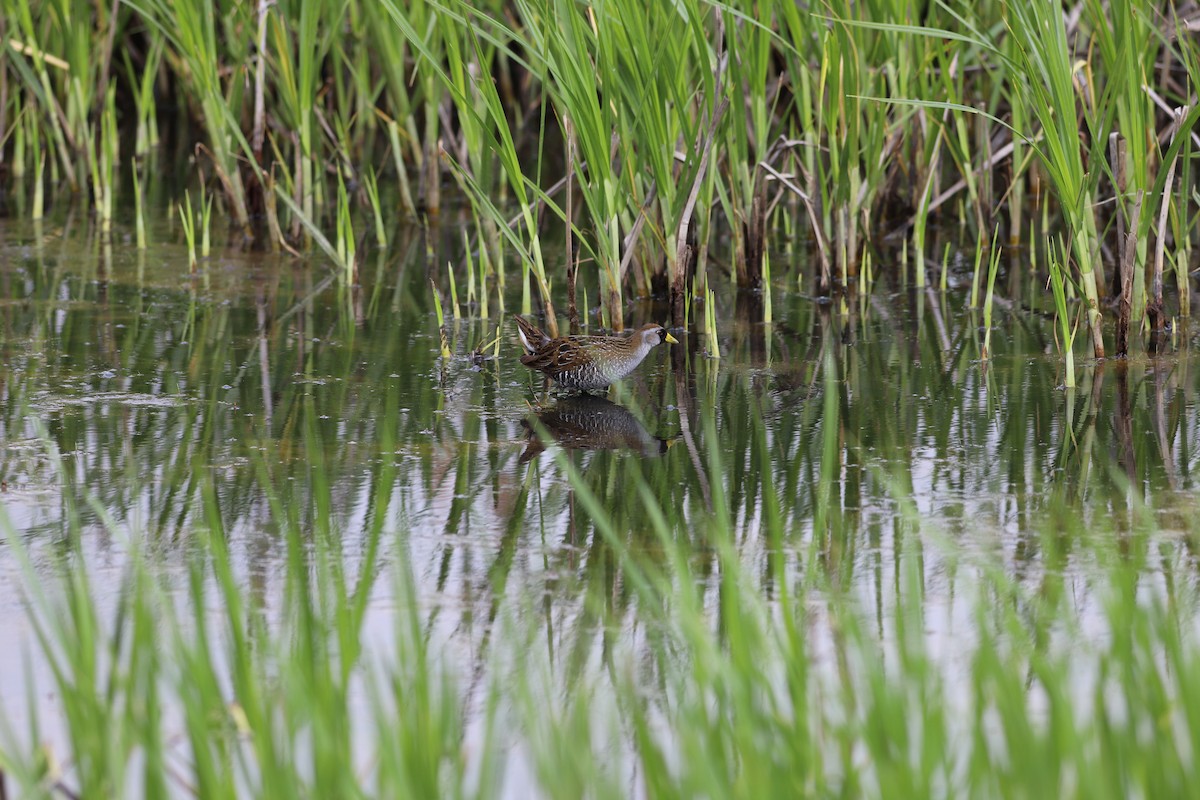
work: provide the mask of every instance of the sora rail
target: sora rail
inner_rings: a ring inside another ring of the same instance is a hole
[[[631,336],[571,336],[552,338],[529,321],[519,316],[515,316],[519,334],[525,353],[520,359],[523,364],[548,376],[565,388],[584,391],[599,390],[627,376],[642,362],[651,349],[662,342],[677,343],[676,339],[661,325],[647,324],[634,331]]]

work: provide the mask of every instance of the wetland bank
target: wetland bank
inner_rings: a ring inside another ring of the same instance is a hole
[[[890,4],[534,3],[88,3],[7,1],[0,24],[0,570],[11,589],[0,602],[0,768],[5,788],[24,796],[1044,796],[1183,796],[1197,779],[1197,385],[1191,305],[1197,45],[1186,20],[1134,2],[929,4],[918,19]],[[602,398],[549,391],[519,361],[516,313],[553,330],[600,333],[664,322],[675,336]]]

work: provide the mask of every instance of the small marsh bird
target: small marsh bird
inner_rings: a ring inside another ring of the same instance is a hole
[[[532,369],[543,372],[565,388],[586,391],[602,389],[631,373],[643,360],[653,347],[663,342],[677,343],[676,339],[661,325],[647,324],[638,329],[630,336],[572,336],[553,338],[522,317],[515,316],[521,341],[526,352],[521,358],[521,362]]]

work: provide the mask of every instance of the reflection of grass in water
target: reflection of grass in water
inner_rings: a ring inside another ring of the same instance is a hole
[[[119,592],[100,586],[78,535],[51,557],[5,528],[9,549],[23,562],[23,587],[49,670],[38,690],[53,686],[69,736],[52,750],[65,771],[54,773],[35,729],[9,733],[3,769],[26,793],[60,784],[85,796],[174,793],[345,796],[497,795],[511,744],[519,741],[541,791],[550,796],[625,796],[636,786],[654,795],[1120,795],[1181,796],[1190,777],[1190,732],[1200,656],[1186,631],[1194,629],[1195,593],[1184,542],[1161,537],[1146,509],[1087,517],[1063,491],[1049,493],[1021,544],[1039,553],[1022,568],[1042,572],[1040,580],[1014,581],[992,556],[973,555],[920,515],[910,500],[912,475],[870,469],[865,477],[889,487],[892,519],[881,543],[895,554],[873,584],[880,605],[870,612],[850,575],[870,563],[845,500],[843,377],[826,349],[821,400],[811,534],[803,536],[796,517],[801,494],[781,487],[769,456],[771,436],[755,404],[745,406],[744,430],[760,460],[738,479],[709,404],[688,421],[698,436],[711,501],[676,503],[663,476],[639,460],[554,452],[570,484],[582,571],[539,598],[518,537],[524,502],[480,586],[486,617],[448,623],[478,642],[465,649],[417,602],[410,536],[388,528],[398,467],[386,459],[376,465],[363,516],[344,514],[335,458],[311,397],[294,410],[302,460],[282,471],[270,457],[256,457],[240,484],[265,499],[284,557],[279,574],[248,575],[227,538],[230,512],[210,479],[195,490],[201,516],[184,559],[185,588],[166,584],[173,556],[143,551],[126,525],[106,520],[129,559]],[[382,453],[397,449],[397,398],[392,391],[378,433]],[[457,454],[457,475],[474,473],[478,417]],[[682,459],[668,463],[667,481],[695,482]],[[466,531],[471,505],[452,509],[453,535]],[[46,709],[32,707],[29,724],[48,723]],[[546,475],[528,467],[523,492]],[[473,490],[458,480],[456,499]]]

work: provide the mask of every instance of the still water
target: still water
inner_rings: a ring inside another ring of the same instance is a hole
[[[277,603],[286,549],[280,530],[336,531],[349,561],[378,542],[411,573],[430,628],[476,672],[487,669],[492,620],[535,597],[552,639],[565,640],[599,606],[620,634],[631,599],[610,551],[565,473],[575,468],[629,546],[655,559],[658,546],[632,476],[645,475],[677,540],[692,540],[701,576],[707,551],[702,532],[715,498],[728,504],[742,561],[765,577],[772,554],[822,566],[882,628],[899,590],[899,553],[908,546],[898,510],[909,506],[938,534],[920,541],[927,631],[947,648],[971,629],[968,602],[956,593],[957,557],[964,553],[996,563],[1016,581],[1036,586],[1047,570],[1086,575],[1086,550],[1047,566],[1039,542],[1062,511],[1122,528],[1147,506],[1179,561],[1190,561],[1194,534],[1198,425],[1194,330],[1181,324],[1166,356],[1095,365],[1080,356],[1078,389],[1066,390],[1045,291],[1017,259],[1007,265],[989,361],[982,361],[983,329],[964,292],[876,286],[868,297],[818,303],[792,277],[774,289],[772,321],[764,324],[760,298],[719,290],[720,359],[711,358],[704,334],[676,332],[681,344],[656,348],[634,375],[604,397],[561,396],[519,364],[515,327],[493,293],[485,320],[458,284],[464,318],[444,326],[450,358],[442,356],[429,277],[445,287],[446,246],[428,248],[415,228],[364,261],[360,288],[349,290],[323,261],[222,251],[189,277],[184,249],[164,244],[141,253],[120,239],[106,247],[86,224],[47,226],[0,220],[0,504],[34,552],[51,553],[77,530],[100,587],[117,595],[132,546],[179,568],[199,529],[223,528],[240,575],[266,609]],[[0,650],[36,651],[19,595],[0,598]],[[15,659],[0,666],[5,713],[22,718],[25,672]],[[666,319],[665,308],[637,301],[626,309],[629,326]],[[19,567],[0,549],[0,576],[15,582]],[[1086,577],[1078,578],[1077,604],[1091,603]],[[520,296],[511,284],[505,304],[518,309]],[[1162,561],[1151,580],[1179,566]],[[380,612],[395,601],[380,592]]]

